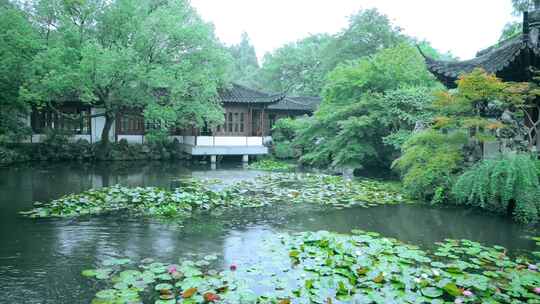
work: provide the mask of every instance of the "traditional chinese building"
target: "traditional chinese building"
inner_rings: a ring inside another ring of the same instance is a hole
[[[477,53],[476,58],[470,60],[460,61],[448,61],[436,60],[423,54],[429,71],[437,77],[443,84],[449,88],[455,88],[457,79],[463,74],[470,73],[476,68],[481,68],[490,73],[494,74],[504,81],[511,82],[530,82],[535,75],[533,71],[540,69],[540,1],[536,1],[535,10],[531,12],[525,12],[523,19],[523,32]],[[525,124],[529,129],[529,140],[531,145],[537,147],[537,151],[540,151],[540,102],[537,98],[536,104],[528,111]]]
[[[194,155],[253,155],[268,154],[268,148],[263,144],[269,140],[274,123],[280,118],[310,115],[315,111],[321,100],[317,97],[292,97],[282,93],[272,94],[248,88],[234,83],[230,88],[219,91],[219,95],[224,111],[224,124],[213,128],[172,130],[170,136],[180,142],[187,153]],[[97,107],[93,107],[75,102],[70,102],[54,111],[34,111],[31,116],[31,124],[33,131],[32,142],[39,142],[43,140],[45,129],[59,129],[67,131],[72,134],[74,139],[83,139],[92,143],[100,140],[105,118],[98,115],[102,110]],[[150,126],[145,121],[141,110],[129,110],[117,116],[110,134],[110,139],[117,142],[123,140],[133,144],[145,142],[145,134]]]

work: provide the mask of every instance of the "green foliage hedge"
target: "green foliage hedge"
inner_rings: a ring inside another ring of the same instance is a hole
[[[273,153],[276,158],[281,159],[293,159],[296,155],[295,156],[295,151],[293,145],[294,144],[289,141],[285,141],[283,142],[279,142],[275,144],[273,148],[274,148]]]
[[[451,134],[447,134],[434,130],[427,130],[416,134],[404,144],[402,156],[394,162],[393,166],[401,172],[404,191],[415,198],[425,200],[430,200],[434,203],[438,203],[444,200],[453,183],[453,176],[459,169],[463,160],[463,155],[461,149],[462,145],[466,142],[467,138],[465,134],[457,132]]]
[[[529,223],[538,221],[540,213],[540,185],[536,165],[529,155],[510,155],[497,160],[486,160],[478,164],[461,175],[452,189],[452,193],[458,203],[475,206],[479,207],[483,209],[500,213],[512,212],[515,220],[525,223]]]
[[[14,163],[26,161],[28,160],[28,156],[26,154],[18,152],[17,150],[11,149],[7,147],[0,146],[0,166],[4,166],[13,164]]]
[[[294,158],[298,156],[297,150],[301,145],[296,142],[295,140],[300,132],[306,128],[307,118],[298,118],[294,119],[288,118],[284,118],[277,121],[274,126],[272,130],[272,135],[274,143],[273,148],[273,153],[276,158],[281,159],[290,159]]]
[[[84,161],[105,160],[110,161],[149,160],[156,160],[185,159],[190,157],[180,149],[178,141],[158,142],[154,142],[143,144],[130,144],[126,141],[122,140],[117,143],[110,143],[105,154],[98,157],[98,144],[92,144],[85,140],[78,140],[74,142],[69,141],[64,137],[55,135],[46,139],[43,143],[35,144],[19,144],[7,146],[0,146],[0,165],[10,165],[16,163],[31,161],[50,161],[54,162],[63,161]]]

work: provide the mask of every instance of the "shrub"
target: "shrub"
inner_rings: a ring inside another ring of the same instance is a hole
[[[483,209],[500,213],[507,213],[512,212],[513,217],[518,221],[525,223],[535,222],[539,219],[540,203],[540,196],[538,174],[533,160],[527,155],[509,155],[497,160],[486,160],[473,167],[459,177],[452,190],[452,194],[456,199],[458,203],[475,206],[479,207]]]
[[[61,130],[47,130],[45,139],[42,144],[37,144],[35,149],[32,149],[32,160],[53,161],[87,160],[93,159],[95,154],[94,147],[87,140],[81,139],[74,141],[70,141],[71,134]]]
[[[275,124],[272,129],[272,136],[274,141],[291,141],[295,138],[300,127],[300,123],[297,119],[287,118],[284,118],[277,120]]]
[[[273,153],[274,151],[274,156],[279,159],[291,159],[295,157],[295,151],[293,146],[291,142],[289,141],[282,141],[284,142],[279,142],[275,143]]]
[[[168,130],[157,129],[153,129],[146,133],[145,135],[145,139],[148,144],[158,146],[163,146],[169,143],[170,142]]]
[[[305,128],[306,122],[306,118],[298,118],[294,119],[290,118],[284,118],[277,121],[274,126],[272,130],[273,146],[273,152],[275,157],[279,159],[290,159],[294,158],[298,156],[296,150],[302,146],[302,144],[297,143],[297,137],[301,131]]]
[[[426,200],[436,203],[444,201],[452,185],[454,176],[459,170],[463,161],[463,155],[461,147],[468,140],[465,134],[458,132],[447,134],[434,130],[428,130],[414,134],[403,146],[403,155],[393,163],[393,167],[398,169],[402,175],[403,187],[405,191],[414,198]]]
[[[249,168],[257,170],[268,171],[281,172],[285,172],[294,171],[296,167],[296,165],[271,159],[263,159],[257,161],[249,166]]]
[[[26,161],[28,160],[28,156],[20,151],[6,147],[0,146],[0,166],[3,166],[13,164],[13,163]]]

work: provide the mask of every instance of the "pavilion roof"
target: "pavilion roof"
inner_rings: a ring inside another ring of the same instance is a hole
[[[220,98],[223,103],[246,103],[253,104],[255,103],[270,104],[278,102],[285,98],[285,94],[282,93],[274,94],[267,93],[245,87],[241,85],[233,83],[231,87],[220,91]]]
[[[269,106],[268,105],[268,109],[273,110],[281,110],[296,111],[313,112],[317,109],[321,102],[321,97],[314,97],[310,96],[302,97],[301,96],[291,97],[288,96],[276,103]]]
[[[477,53],[477,57],[471,60],[457,61],[436,60],[422,53],[425,59],[429,71],[437,77],[441,82],[450,87],[455,87],[455,81],[463,74],[472,72],[476,68],[481,68],[490,73],[499,75],[504,73],[505,75],[512,74],[505,70],[520,68],[522,65],[522,58],[526,50],[531,51],[529,54],[540,55],[540,50],[529,42],[528,39],[524,39],[524,35],[518,35]],[[523,70],[517,72],[525,71]]]

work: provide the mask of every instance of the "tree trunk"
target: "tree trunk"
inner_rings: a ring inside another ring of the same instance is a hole
[[[105,160],[109,152],[110,144],[109,134],[115,119],[114,115],[111,113],[107,112],[105,115],[105,122],[101,135],[101,140],[98,146],[96,153],[96,157],[101,160]]]
[[[106,113],[105,118],[105,122],[104,127],[102,131],[101,138],[101,142],[107,145],[110,143],[109,135],[114,121],[114,115],[113,115],[110,113]]]

